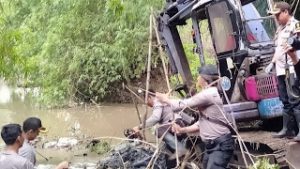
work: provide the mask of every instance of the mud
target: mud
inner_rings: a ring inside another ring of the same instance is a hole
[[[154,149],[150,147],[140,145],[136,145],[136,143],[124,143],[119,145],[113,150],[107,156],[100,160],[98,166],[99,164],[98,169],[145,169],[150,161],[154,153]],[[153,167],[155,169],[167,169],[166,162],[166,158],[164,154],[159,154],[159,155],[155,161]]]

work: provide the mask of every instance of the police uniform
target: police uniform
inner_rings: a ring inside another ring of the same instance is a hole
[[[295,102],[293,110],[294,112],[294,116],[296,120],[298,129],[300,129],[300,104],[299,97]],[[298,61],[296,65],[294,65],[295,70],[297,77],[297,79],[293,87],[299,96],[300,93],[299,91],[300,81],[299,82],[300,75],[300,61]],[[295,28],[294,33],[299,35],[300,31],[300,24],[299,22],[295,24]],[[300,130],[296,136],[295,138],[294,136],[294,141],[300,142]],[[300,50],[296,51],[296,56],[299,57],[299,51]]]
[[[277,46],[275,50],[275,54],[274,55],[275,59],[276,73],[278,79],[278,83],[280,99],[283,103],[284,107],[284,113],[291,114],[292,114],[292,110],[294,106],[289,102],[289,98],[287,89],[287,85],[285,81],[286,77],[285,70],[286,63],[288,66],[291,78],[295,78],[295,74],[294,67],[293,65],[290,57],[286,56],[285,49],[285,47],[287,43],[288,38],[289,38],[294,34],[295,26],[295,25],[298,21],[293,17],[291,17],[288,22],[285,26],[280,26],[277,31],[275,38],[275,42]]]
[[[279,76],[285,75],[285,71],[286,61],[289,65],[289,69],[290,73],[294,73],[294,69],[292,65],[292,62],[290,58],[285,56],[285,47],[287,43],[288,38],[292,37],[295,32],[295,26],[298,21],[293,17],[291,17],[285,26],[279,26],[279,27],[276,32],[275,37],[275,43],[277,47],[276,46],[274,57],[275,57],[276,69],[276,75]]]
[[[174,150],[178,149],[177,150],[179,157],[185,154],[187,151],[184,143],[177,140],[177,144],[175,141],[176,140],[174,135],[169,132],[170,128],[171,128],[170,123],[174,120],[180,119],[182,118],[178,114],[174,114],[170,106],[165,104],[163,104],[156,99],[158,98],[154,98],[153,101],[153,106],[152,115],[146,120],[145,124],[145,128],[148,128],[153,126],[157,124],[159,124],[159,125],[156,131],[156,134],[159,138],[163,136],[163,140],[168,146]],[[141,128],[144,125],[140,125]]]
[[[292,102],[291,99],[293,99],[287,89],[291,83],[286,83],[286,75],[288,75],[288,78],[291,82],[295,80],[295,72],[293,64],[291,58],[287,55],[285,50],[287,43],[288,39],[293,36],[295,29],[295,25],[298,21],[292,16],[288,13],[289,19],[285,25],[280,25],[276,31],[275,40],[276,47],[273,59],[273,62],[275,62],[276,72],[278,83],[279,97],[283,104],[283,126],[282,130],[278,133],[274,134],[273,137],[277,138],[288,137],[293,135],[294,113],[299,111],[297,107],[299,103]],[[281,13],[286,15],[291,9],[289,4],[285,2],[277,2],[269,13],[275,15],[279,20]]]
[[[298,61],[296,65],[294,65],[296,75],[297,75],[298,80],[299,80],[300,74],[300,62]],[[297,35],[299,40],[300,36],[300,22],[298,22],[297,24],[296,22],[295,29],[295,34],[297,34],[296,37]],[[300,56],[300,50],[298,50],[297,49],[296,54],[298,56],[298,60]]]
[[[205,89],[193,96],[187,99],[181,100],[170,100],[170,105],[174,111],[179,111],[187,107],[198,108],[200,109],[201,113],[198,123],[199,129],[199,133],[202,140],[205,144],[206,150],[203,159],[203,164],[205,169],[222,169],[226,168],[233,154],[234,146],[234,141],[232,137],[231,132],[228,126],[222,124],[227,124],[227,121],[224,116],[225,112],[223,108],[223,103],[221,98],[216,87],[210,87]],[[215,121],[220,121],[220,123],[216,123]]]

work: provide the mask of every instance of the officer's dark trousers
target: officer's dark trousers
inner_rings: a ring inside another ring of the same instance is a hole
[[[282,76],[277,76],[278,81],[279,95],[280,99],[282,102],[284,106],[283,109],[283,113],[284,115],[289,117],[289,118],[288,122],[284,122],[283,124],[283,128],[287,128],[287,132],[289,132],[294,131],[295,127],[298,127],[295,122],[300,123],[300,106],[299,101],[295,101],[295,97],[294,99],[291,95],[289,95],[287,90],[288,84],[286,84],[285,80],[286,76],[284,75],[280,75]],[[290,88],[294,87],[294,85],[300,85],[294,82],[296,82],[294,76],[294,74],[291,74],[290,77]]]
[[[282,102],[284,106],[283,109],[283,113],[285,113],[289,115],[293,115],[293,111],[294,105],[289,102],[289,96],[287,90],[287,85],[285,81],[286,76],[284,75],[280,75],[282,76],[277,76],[278,82],[279,95],[280,99]],[[291,76],[293,76],[292,74]]]
[[[203,158],[203,163],[204,169],[226,169],[229,162],[233,154],[234,148],[234,141],[230,133],[226,135],[224,135],[214,140],[212,140],[205,142],[206,151]]]

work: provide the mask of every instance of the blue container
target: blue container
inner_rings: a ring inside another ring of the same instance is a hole
[[[276,117],[278,117],[282,116],[283,109],[283,105],[281,101],[280,102],[279,97],[275,97],[277,98],[264,99],[258,102],[258,108],[260,116],[263,119],[268,119]]]

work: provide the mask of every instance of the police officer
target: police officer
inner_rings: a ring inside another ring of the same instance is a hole
[[[298,108],[298,104],[291,102],[291,97],[288,92],[287,88],[289,84],[286,83],[286,78],[291,79],[295,78],[294,69],[290,57],[286,57],[285,47],[288,39],[292,36],[295,28],[295,24],[298,22],[292,15],[291,7],[288,3],[284,2],[277,2],[268,13],[274,15],[279,25],[276,34],[275,38],[275,42],[277,46],[273,57],[271,62],[265,69],[266,73],[270,73],[273,67],[276,66],[276,73],[278,81],[279,92],[279,96],[284,106],[283,109],[283,127],[281,131],[273,135],[274,138],[278,138],[294,136],[292,124],[294,113],[300,113],[300,109]],[[286,76],[286,70],[289,70],[289,77]]]
[[[293,62],[295,71],[298,78],[299,80],[300,74],[300,67],[299,56],[300,50],[297,50],[292,47],[291,44],[287,44],[286,49],[286,50],[292,61]],[[297,24],[296,22],[295,29],[294,33],[295,35],[296,36],[292,37],[292,39],[296,39],[296,37],[299,41],[300,37],[300,22],[298,22]]]
[[[212,85],[219,78],[217,66],[213,65],[205,65],[200,68],[197,83],[203,90],[195,95],[189,98],[181,100],[172,99],[168,98],[167,94],[156,93],[156,97],[162,102],[166,103],[171,106],[174,111],[179,111],[187,107],[198,108],[200,117],[198,122],[191,126],[181,128],[177,125],[172,126],[177,133],[186,133],[190,132],[199,131],[200,136],[202,140],[205,144],[206,149],[203,160],[203,164],[205,169],[222,169],[226,168],[233,154],[234,146],[234,141],[232,137],[229,124],[223,109],[223,103],[216,86]]]
[[[299,56],[300,50],[298,50],[294,49],[291,45],[288,44],[286,48],[286,50],[288,55],[291,59],[293,63],[295,71],[297,76],[297,80],[294,87],[295,90],[298,95],[300,94],[300,78],[299,80],[300,74],[300,65]],[[298,104],[294,109],[294,114],[297,124],[298,128],[300,128],[300,103],[298,103]],[[300,37],[300,22],[299,22],[295,24],[295,29],[294,34],[296,35],[292,38],[296,38],[299,39]],[[299,132],[295,138],[294,137],[294,141],[300,142],[300,130]],[[296,102],[299,102],[299,98],[298,97]]]
[[[182,118],[178,114],[174,114],[170,106],[159,102],[155,95],[155,91],[153,89],[149,89],[149,94],[147,100],[147,105],[152,108],[152,113],[150,117],[145,121],[145,128],[148,128],[158,124],[158,126],[156,132],[157,137],[159,138],[163,137],[163,141],[172,149],[177,151],[178,156],[180,157],[186,154],[187,152],[184,142],[180,142],[178,139],[176,142],[175,136],[170,132],[171,126],[170,122],[178,120],[178,121]],[[132,127],[135,132],[139,132],[142,128],[144,124],[140,124],[139,126]],[[176,156],[171,156],[170,159],[172,159]]]

